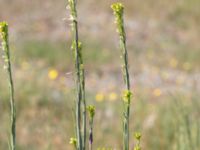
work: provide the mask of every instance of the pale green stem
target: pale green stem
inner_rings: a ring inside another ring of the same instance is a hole
[[[82,126],[83,130],[82,137],[83,150],[87,149],[86,148],[86,106],[85,91],[85,73],[83,61],[82,54],[82,45],[79,41],[79,50],[80,66],[80,72],[81,88],[82,94],[81,96],[82,100],[81,98],[82,106],[82,113],[83,119]]]
[[[80,61],[79,52],[79,48],[78,43],[79,45],[78,30],[78,23],[76,19],[77,17],[76,7],[76,3],[74,0],[71,4],[73,8],[71,8],[71,15],[73,16],[72,25],[72,31],[74,35],[74,39],[73,41],[75,44],[74,48],[75,58],[75,66],[76,78],[75,78],[77,94],[76,103],[76,130],[77,144],[77,148],[78,150],[82,150],[82,145],[81,128],[81,97],[82,93],[81,88],[82,90],[81,86],[80,75],[81,75],[80,68]]]
[[[130,92],[130,82],[129,78],[128,63],[128,56],[126,44],[126,35],[124,27],[123,12],[124,7],[123,6],[121,3],[118,3],[114,4],[110,7],[113,9],[115,17],[116,17],[117,30],[119,34],[121,53],[122,53],[121,55],[123,62],[122,68],[123,76],[126,88],[126,90]],[[123,149],[125,150],[129,150],[129,124],[130,106],[130,97],[129,95],[127,101],[124,102],[124,110],[123,127]]]
[[[10,150],[15,150],[16,148],[16,130],[15,132],[16,124],[16,112],[14,96],[14,87],[12,75],[12,69],[10,59],[10,53],[8,37],[8,29],[7,32],[3,33],[5,34],[5,38],[1,39],[3,40],[2,43],[2,47],[5,54],[5,67],[7,71],[8,77],[9,92],[10,98],[10,112],[11,110],[10,117],[10,122],[11,120],[10,129],[10,143],[9,141],[10,146]]]
[[[129,78],[128,63],[128,55],[126,45],[126,41],[124,28],[122,25],[122,31],[124,31],[123,33],[123,37],[121,34],[120,39],[120,43],[122,44],[120,44],[122,49],[123,65],[123,76],[125,81],[126,89],[126,90],[130,91],[130,82]],[[128,101],[128,105],[127,102],[124,102],[125,107],[124,118],[124,150],[129,150],[129,123],[130,107],[130,97],[129,97]]]
[[[91,118],[89,122],[90,127],[89,132],[89,150],[92,150],[93,148],[93,118]]]
[[[75,40],[74,38],[75,44],[75,60],[76,76],[76,81],[77,91],[77,95],[76,112],[76,119],[77,131],[77,135],[78,149],[81,150],[82,150],[82,145],[81,128],[80,122],[81,120],[81,99],[82,99],[81,95],[82,95],[80,79],[80,60],[78,54],[79,49],[78,46],[78,28],[77,21],[73,21],[73,23],[75,27]]]
[[[75,59],[76,77],[76,85],[77,91],[76,110],[76,127],[77,145],[77,149],[80,150],[85,150],[86,136],[86,110],[85,91],[85,78],[83,62],[81,50],[81,48],[78,35],[78,23],[77,18],[76,1],[74,0],[68,0],[69,2],[70,9],[71,13],[72,27],[72,31],[74,35],[73,45],[75,54]],[[83,126],[83,130],[81,133],[81,117],[83,119],[82,128]],[[81,114],[81,103],[83,107],[82,108],[82,117]]]

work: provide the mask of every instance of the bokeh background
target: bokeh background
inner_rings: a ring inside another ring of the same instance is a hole
[[[200,48],[199,42],[200,38],[200,0],[121,0],[125,6],[125,22],[129,54],[131,85],[134,96],[132,103],[130,129],[131,133],[131,148],[134,144],[133,132],[138,131],[142,132],[142,150],[197,150],[200,146]],[[15,94],[17,106],[17,150],[60,150],[73,149],[68,140],[74,136],[74,127],[73,110],[75,95],[73,55],[70,49],[71,42],[70,23],[68,19],[70,13],[66,10],[67,0],[0,0],[0,21],[8,21],[10,28],[10,40],[15,87]],[[118,47],[118,37],[115,31],[114,19],[110,6],[114,0],[78,0],[78,12],[80,40],[83,44],[83,54],[86,70],[86,89],[87,103],[96,105],[96,111],[94,133],[94,149],[105,147],[119,150],[122,149],[122,109],[121,92],[124,88],[121,71],[120,51]],[[0,150],[8,149],[9,113],[8,90],[6,79],[6,74],[3,68],[3,59],[0,60]]]

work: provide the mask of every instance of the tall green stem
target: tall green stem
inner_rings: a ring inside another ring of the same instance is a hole
[[[81,89],[82,94],[81,96],[82,108],[83,124],[82,122],[83,131],[82,136],[83,146],[83,150],[87,149],[86,148],[86,106],[85,91],[85,73],[83,61],[82,52],[82,45],[79,41],[79,50],[80,66],[80,73]]]
[[[132,95],[130,91],[130,84],[128,66],[128,56],[126,44],[126,35],[124,27],[123,15],[124,9],[123,5],[120,3],[116,3],[111,6],[111,7],[113,10],[116,20],[117,27],[117,31],[119,34],[120,44],[122,61],[123,62],[122,67],[123,76],[126,88],[124,92],[123,98],[124,100],[124,106],[123,131],[123,149],[125,150],[129,150],[129,123],[130,107],[131,95]]]
[[[80,125],[81,117],[81,97],[82,93],[81,89],[80,72],[80,66],[79,49],[79,43],[78,30],[77,13],[76,8],[76,4],[75,0],[68,0],[70,8],[71,14],[70,18],[72,21],[72,30],[74,35],[72,36],[74,37],[73,41],[73,45],[72,45],[74,49],[75,61],[75,65],[76,77],[75,79],[77,92],[76,105],[76,130],[77,144],[77,148],[78,150],[82,150],[82,145],[81,128],[81,123]]]
[[[10,117],[11,121],[10,128],[10,138],[9,142],[10,146],[10,150],[15,150],[16,136],[16,130],[15,132],[16,124],[16,112],[14,96],[14,88],[12,76],[12,71],[10,59],[10,54],[9,43],[8,36],[9,38],[8,31],[8,24],[5,22],[1,22],[0,25],[0,35],[2,39],[2,48],[4,52],[5,69],[7,70],[9,86],[10,102],[10,108],[11,112]]]
[[[77,149],[80,150],[85,150],[86,144],[86,110],[85,91],[85,77],[83,61],[82,54],[82,46],[80,42],[79,43],[78,30],[77,12],[76,7],[76,1],[74,0],[68,0],[71,14],[70,18],[72,22],[72,30],[74,39],[73,40],[72,49],[74,50],[75,56],[75,60],[76,78],[76,87],[77,91],[76,108],[76,127],[77,145]],[[82,128],[83,126],[83,130],[81,133],[81,117],[83,119]],[[81,114],[81,109],[82,111],[82,117]],[[81,106],[82,103],[82,108]]]
[[[83,63],[82,64],[81,71],[81,75],[82,79],[81,77],[82,89],[82,96],[83,108],[82,112],[83,110],[82,114],[83,112],[83,150],[87,149],[86,148],[86,106],[85,91],[85,75]]]

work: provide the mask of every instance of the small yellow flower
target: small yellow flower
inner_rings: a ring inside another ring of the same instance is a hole
[[[7,40],[5,39],[8,38],[8,26],[7,22],[0,22],[0,36],[3,40]]]
[[[134,134],[134,137],[138,140],[142,139],[141,138],[141,133],[137,132]]]
[[[90,119],[94,119],[93,118],[95,114],[95,106],[91,105],[90,104],[87,108],[90,118]]]
[[[128,90],[124,90],[123,92],[123,96],[122,97],[124,102],[130,103],[131,98],[132,96],[132,92]]]
[[[154,88],[153,95],[156,97],[158,97],[162,95],[162,93],[161,89],[157,88],[155,90]]]
[[[53,69],[48,72],[48,76],[50,80],[55,80],[58,76],[58,71],[54,69]]]
[[[175,68],[177,67],[178,63],[177,59],[173,58],[171,58],[169,62],[170,67]]]
[[[138,145],[137,144],[134,148],[134,150],[141,150],[141,147]]]
[[[95,97],[96,101],[101,102],[103,101],[105,97],[103,93],[97,93]]]
[[[68,142],[76,147],[77,141],[77,139],[72,137],[71,139],[70,137],[70,142]]]
[[[108,97],[110,101],[114,101],[117,100],[118,96],[117,95],[115,92],[111,92],[109,95],[109,97]]]
[[[115,3],[111,5],[112,10],[113,8],[114,13],[122,13],[124,8],[123,4],[121,3]]]

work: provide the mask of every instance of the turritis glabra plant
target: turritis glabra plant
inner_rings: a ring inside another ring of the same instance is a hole
[[[130,90],[130,84],[128,66],[128,56],[126,44],[126,35],[124,25],[123,15],[124,11],[124,6],[120,3],[115,3],[111,5],[115,18],[115,22],[117,26],[117,31],[119,35],[121,52],[122,63],[122,68],[123,76],[126,88],[123,93],[124,110],[123,115],[123,149],[125,150],[129,150],[129,121],[130,109],[130,105],[132,94]]]
[[[79,42],[78,27],[77,13],[76,6],[76,0],[68,0],[70,12],[70,19],[72,22],[71,27],[73,35],[72,49],[74,53],[75,62],[75,66],[76,78],[75,78],[77,94],[76,103],[76,110],[75,114],[76,118],[76,128],[77,150],[85,150],[86,148],[86,110],[85,91],[85,85],[84,68],[82,56],[82,51],[81,53],[82,48],[82,44]],[[82,126],[81,124],[81,120],[83,120],[82,122]]]
[[[11,122],[10,127],[10,132],[9,149],[11,150],[15,150],[16,133],[15,129],[16,123],[16,112],[14,96],[14,88],[12,76],[12,71],[10,59],[10,52],[9,45],[8,24],[5,22],[1,22],[0,25],[0,36],[2,41],[1,45],[4,53],[3,57],[5,64],[5,66],[4,66],[7,71],[8,76],[8,80],[10,99],[10,112],[11,110],[10,117]]]

